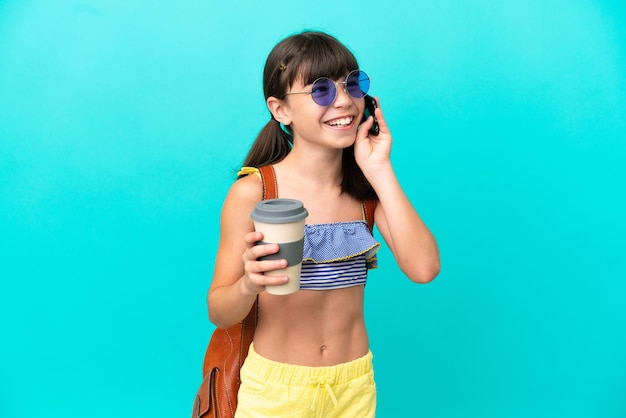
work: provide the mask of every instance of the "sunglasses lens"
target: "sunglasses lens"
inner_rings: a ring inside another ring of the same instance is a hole
[[[352,97],[357,98],[361,98],[365,96],[368,92],[370,87],[370,80],[368,75],[364,72],[360,70],[355,70],[350,72],[346,79],[346,88],[348,92]]]
[[[336,88],[334,82],[327,78],[320,78],[315,81],[312,86],[312,91],[311,95],[314,102],[321,106],[327,106],[331,104],[335,99],[336,95]]]

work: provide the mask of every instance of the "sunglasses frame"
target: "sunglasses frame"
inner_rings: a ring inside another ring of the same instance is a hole
[[[357,99],[365,97],[369,91],[370,83],[370,79],[368,74],[362,70],[356,69],[349,72],[343,81],[337,82],[327,77],[321,77],[315,80],[312,84],[311,91],[285,93],[285,96],[295,94],[310,94],[314,102],[320,106],[325,107],[330,106],[336,100],[338,92],[337,87],[339,85],[343,85],[343,90],[352,97]],[[333,87],[334,91],[332,95],[332,99],[326,104],[320,103],[316,100],[314,95],[316,83],[328,82],[328,85]],[[358,85],[359,85],[360,96],[356,96],[351,93],[348,88],[348,79],[353,76],[356,76]],[[368,82],[367,91],[364,91],[360,88],[362,79],[361,74],[365,76]]]

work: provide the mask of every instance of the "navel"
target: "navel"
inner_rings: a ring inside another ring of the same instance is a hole
[[[321,345],[320,348],[320,352],[322,353],[327,350],[327,346],[325,345]]]

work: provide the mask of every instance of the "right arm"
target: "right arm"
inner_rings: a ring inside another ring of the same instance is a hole
[[[277,260],[257,261],[259,257],[278,252],[277,244],[254,245],[264,237],[260,232],[255,232],[250,215],[257,203],[262,200],[262,184],[256,175],[250,175],[236,181],[231,188],[224,202],[220,220],[220,237],[212,281],[207,297],[209,319],[218,327],[225,328],[243,320],[249,312],[258,294],[264,290],[266,285],[281,284],[286,281],[287,277],[271,277],[262,274],[267,271],[286,267],[286,260]]]

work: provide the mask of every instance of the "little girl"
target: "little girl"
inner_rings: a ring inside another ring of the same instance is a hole
[[[258,322],[253,342],[242,371],[236,417],[375,417],[376,403],[372,359],[364,319],[364,292],[367,270],[376,266],[376,254],[379,244],[369,230],[365,219],[364,202],[375,202],[374,221],[402,271],[414,282],[427,283],[435,278],[440,269],[437,242],[412,206],[396,178],[390,159],[392,138],[380,108],[362,122],[370,80],[350,51],[335,38],[321,32],[306,31],[286,38],[275,46],[269,55],[264,70],[264,93],[271,118],[252,145],[239,178],[232,186],[225,200],[221,216],[221,233],[212,282],[208,295],[209,318],[216,326],[224,328],[243,320],[258,297]],[[255,245],[264,235],[255,231],[250,214],[263,195],[263,187],[257,168],[268,165],[274,168],[279,197],[301,200],[308,211],[300,291],[279,296],[264,292],[265,286],[286,283],[288,277],[272,277],[263,273],[286,267],[286,260],[257,260],[263,256],[279,252],[276,244]],[[378,136],[370,133],[375,117],[379,125]]]

